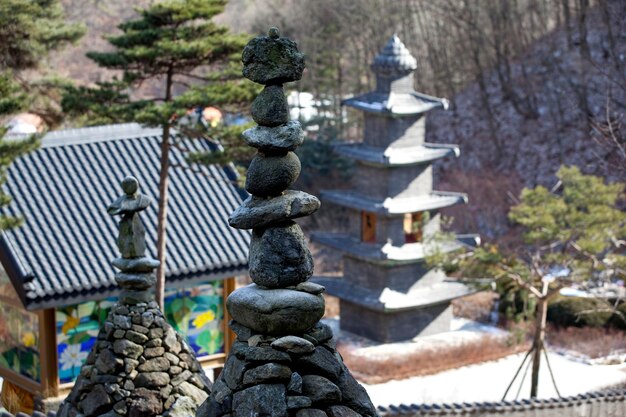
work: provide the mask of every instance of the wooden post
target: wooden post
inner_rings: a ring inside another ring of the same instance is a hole
[[[533,343],[533,359],[531,381],[531,398],[537,398],[539,374],[541,355],[544,345],[547,316],[548,292],[548,282],[543,280],[542,295],[538,302],[538,309],[536,319],[536,326]]]
[[[55,308],[42,310],[39,314],[39,343],[41,376],[41,382],[42,394],[44,398],[55,397],[59,395],[59,387],[58,364],[57,352],[56,325]]]
[[[236,337],[235,333],[229,328],[228,324],[230,320],[230,315],[226,307],[226,300],[231,293],[235,290],[236,282],[235,277],[224,279],[223,284],[223,294],[224,316],[224,362],[226,359],[231,349],[233,343]],[[223,369],[223,363],[222,366],[217,367],[213,369],[213,381],[217,380],[218,377]]]
[[[235,290],[236,282],[235,278],[231,277],[224,280],[223,294],[224,312],[224,352],[227,357],[228,355],[236,336],[233,332],[228,325],[231,318],[229,313],[226,307],[226,300],[231,293]]]

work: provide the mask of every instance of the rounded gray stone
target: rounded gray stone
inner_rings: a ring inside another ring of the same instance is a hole
[[[245,187],[247,191],[256,196],[261,197],[271,197],[278,196],[296,181],[300,173],[301,167],[300,161],[296,154],[291,151],[284,155],[266,155],[259,153],[254,157],[248,169]]]
[[[296,290],[301,291],[307,292],[313,294],[320,294],[324,292],[325,291],[325,287],[321,285],[311,282],[302,282],[296,286]]]
[[[293,151],[303,143],[304,139],[304,132],[299,121],[288,121],[287,123],[274,127],[258,126],[245,130],[242,135],[247,144],[264,152],[282,152]]]
[[[242,55],[242,61],[244,65],[243,72],[243,76],[254,82],[265,85],[274,84],[280,84],[301,79],[305,64],[304,59],[304,55],[298,51],[296,43],[290,39],[265,36],[260,36],[251,40],[244,49]]]
[[[314,409],[308,408],[309,409],[304,409],[298,410],[297,414],[296,412],[296,417],[327,417],[327,414],[323,411],[318,409]]]
[[[267,363],[245,371],[243,378],[243,383],[246,385],[252,385],[262,383],[266,383],[270,381],[289,381],[291,377],[291,372],[290,368],[281,364],[271,363]]]
[[[338,405],[336,406],[332,406],[328,408],[327,412],[329,417],[361,417],[361,415],[353,410],[345,406]]]
[[[236,290],[227,298],[227,308],[234,320],[260,333],[274,335],[301,334],[312,328],[324,315],[324,298],[320,295],[314,295],[302,292],[285,289],[264,289],[254,284]]]
[[[254,100],[251,107],[251,116],[255,122],[262,126],[275,127],[289,122],[289,110],[287,100],[282,85],[268,85],[263,90]]]
[[[305,395],[311,399],[314,405],[325,404],[340,403],[342,399],[342,394],[338,386],[326,378],[316,375],[303,375],[303,395]]]
[[[283,417],[287,416],[285,393],[285,387],[281,384],[260,384],[234,393],[232,407],[234,416],[262,416]]]
[[[283,225],[262,229],[254,229],[250,245],[249,256],[249,273],[253,282],[259,285],[270,288],[282,288],[296,285],[309,279],[313,274],[314,269],[312,256],[307,246],[304,235],[300,227],[294,221]]]
[[[231,227],[242,229],[263,228],[282,222],[288,219],[293,219],[310,215],[319,209],[320,203],[318,198],[302,191],[294,190],[286,190],[282,195],[269,199],[261,198],[253,196],[248,197],[230,216],[228,221]]]
[[[315,347],[312,343],[307,340],[293,335],[289,335],[278,339],[271,343],[271,347],[276,349],[298,354],[309,353],[314,351]]]

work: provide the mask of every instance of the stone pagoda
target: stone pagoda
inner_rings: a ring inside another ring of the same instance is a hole
[[[197,417],[231,416],[236,417],[264,416],[281,417],[343,417],[376,416],[376,411],[364,389],[353,378],[335,349],[335,343],[331,329],[320,321],[324,313],[323,287],[308,281],[313,273],[313,262],[301,229],[292,219],[313,214],[320,206],[318,198],[300,191],[288,190],[300,174],[300,161],[293,151],[304,141],[303,130],[298,122],[290,121],[283,83],[299,80],[304,69],[304,58],[293,41],[280,37],[277,28],[271,28],[268,36],[254,37],[243,50],[244,77],[266,86],[252,104],[252,117],[259,125],[243,133],[246,143],[259,150],[249,167],[245,188],[252,194],[229,218],[230,226],[242,229],[253,229],[249,256],[250,276],[254,283],[233,292],[226,301],[232,320],[230,326],[237,336],[223,370],[215,382],[210,396],[198,411]]]
[[[159,262],[146,256],[145,230],[139,215],[152,202],[149,197],[138,192],[139,182],[133,177],[126,177],[121,184],[125,193],[108,207],[109,214],[122,216],[119,226],[118,246],[122,256],[111,263],[121,271],[114,276],[121,290],[118,303],[114,305],[106,320],[71,392],[61,405],[57,417],[128,417],[187,416],[194,415],[198,407],[210,394],[211,383],[206,377],[191,348],[169,324],[155,301],[152,289],[156,279],[153,271],[158,266]]]
[[[374,60],[372,69],[376,75],[376,90],[344,101],[346,105],[364,112],[364,136],[362,142],[341,145],[336,149],[339,153],[357,161],[352,190],[323,191],[322,200],[348,208],[351,219],[343,233],[317,233],[312,236],[315,241],[343,252],[343,279],[316,278],[315,282],[325,285],[329,293],[340,298],[341,327],[345,330],[382,342],[400,341],[449,330],[452,316],[450,301],[469,293],[469,289],[460,283],[448,281],[443,271],[426,268],[425,259],[430,247],[428,241],[440,228],[439,209],[468,201],[466,195],[460,193],[433,191],[432,163],[440,158],[459,155],[458,146],[425,143],[425,114],[432,109],[447,109],[447,101],[415,92],[413,88],[413,75],[418,63],[395,34]],[[447,250],[463,244],[475,244],[477,237],[467,235],[445,245]]]

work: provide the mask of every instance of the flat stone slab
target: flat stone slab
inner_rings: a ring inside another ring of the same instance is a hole
[[[236,290],[227,298],[227,307],[230,314],[241,324],[263,334],[278,335],[301,334],[314,327],[324,314],[324,298],[320,295],[314,295],[303,292],[285,289],[265,289],[254,284]]]
[[[247,144],[264,152],[282,152],[293,151],[303,143],[304,139],[304,132],[299,121],[290,121],[282,125],[274,127],[258,126],[245,130],[242,135]]]
[[[298,218],[310,215],[318,210],[320,206],[320,200],[316,197],[302,191],[294,190],[287,190],[281,195],[274,198],[268,199],[251,196],[246,199],[241,206],[236,209],[230,216],[228,220],[231,227],[242,229],[262,228],[285,221],[285,220]]]

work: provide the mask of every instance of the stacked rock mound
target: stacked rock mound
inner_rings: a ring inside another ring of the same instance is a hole
[[[292,219],[313,214],[320,206],[318,198],[299,191],[287,190],[296,180],[300,172],[300,161],[293,151],[303,142],[304,134],[298,122],[288,120],[288,109],[282,84],[300,79],[304,68],[304,58],[293,41],[279,37],[278,30],[272,27],[268,36],[254,38],[243,51],[244,76],[266,87],[252,104],[252,117],[259,125],[243,133],[246,143],[259,150],[249,167],[246,188],[252,195],[231,215],[229,222],[232,227],[253,230],[249,258],[250,276],[254,283],[232,293],[227,301],[227,307],[233,319],[229,325],[237,336],[223,371],[214,384],[211,396],[198,410],[197,417],[231,416],[236,417],[263,416],[332,417],[377,416],[376,411],[365,391],[351,375],[336,350],[332,332],[329,327],[319,321],[324,313],[323,287],[307,281],[313,275],[313,262],[301,229]]]
[[[138,193],[137,179],[128,176],[122,183],[125,194],[109,206],[109,214],[122,216],[118,245],[123,257],[114,260],[112,264],[121,270],[115,277],[121,289],[120,300],[112,309],[107,318],[71,392],[60,407],[57,417],[83,417],[104,416],[109,417],[194,416],[199,405],[209,396],[211,383],[204,374],[191,349],[167,322],[150,291],[155,281],[153,271],[158,265],[158,261],[145,256],[145,231],[138,214],[150,204],[150,198]]]

